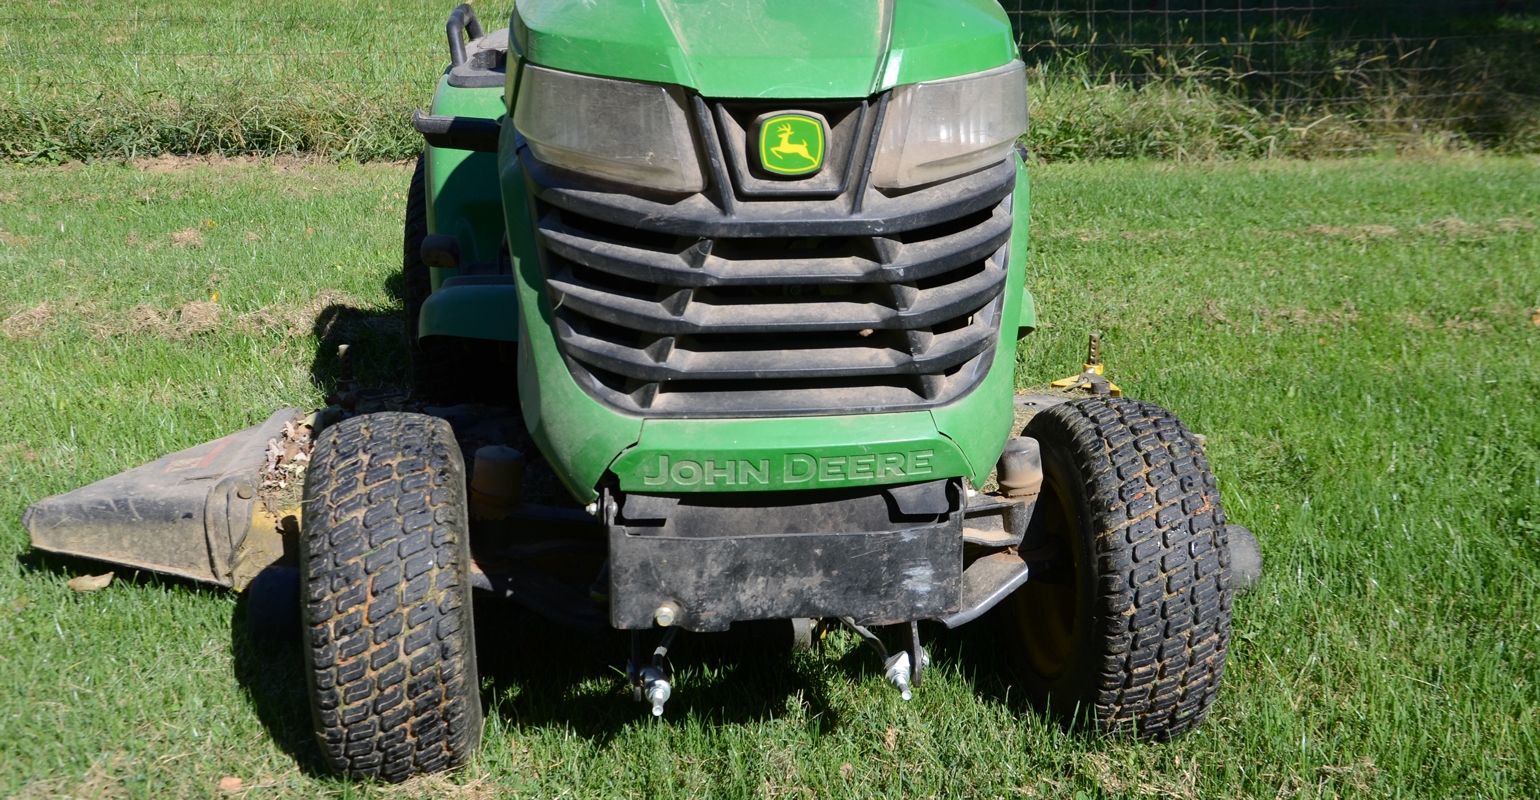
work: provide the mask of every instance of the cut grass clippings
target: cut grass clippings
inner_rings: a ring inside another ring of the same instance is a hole
[[[822,654],[782,657],[705,635],[680,638],[674,699],[660,721],[631,699],[619,672],[626,641],[565,633],[494,603],[476,607],[487,729],[482,747],[467,769],[390,788],[328,777],[311,737],[298,652],[255,649],[245,636],[243,598],[121,569],[108,587],[78,595],[66,581],[107,569],[30,553],[19,516],[27,504],[262,420],[276,407],[318,405],[332,378],[335,326],[357,345],[366,384],[402,380],[396,276],[406,168],[395,166],[238,164],[155,171],[124,165],[0,168],[0,226],[25,243],[0,242],[0,316],[28,335],[0,337],[0,477],[0,654],[0,796],[209,797],[234,784],[248,797],[1428,797],[1528,798],[1540,795],[1540,277],[1540,159],[1454,158],[1186,165],[1134,162],[1035,166],[1029,279],[1042,326],[1020,344],[1018,385],[1035,386],[1079,369],[1087,332],[1101,331],[1109,374],[1130,394],[1174,408],[1206,441],[1231,518],[1257,532],[1269,571],[1255,592],[1238,600],[1225,685],[1206,723],[1175,743],[1139,744],[1064,731],[1024,708],[988,630],[926,631],[937,659],[912,703],[901,703],[870,654],[847,636],[831,636]],[[142,306],[177,320],[202,303],[218,303],[218,323],[191,336],[151,327],[102,335],[85,312],[124,318]],[[330,295],[311,322],[245,328],[237,321],[265,309],[299,309]],[[196,228],[203,247],[172,247],[171,234]]]

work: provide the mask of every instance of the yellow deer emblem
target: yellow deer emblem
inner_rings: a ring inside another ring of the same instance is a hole
[[[810,162],[816,163],[816,159],[808,151],[806,142],[791,143],[792,128],[791,124],[784,124],[775,129],[780,141],[778,145],[770,148],[770,152],[782,157],[797,155]]]

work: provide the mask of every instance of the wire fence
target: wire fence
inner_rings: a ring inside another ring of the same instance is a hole
[[[1031,147],[1043,158],[1301,155],[1397,147],[1420,137],[1474,147],[1540,152],[1540,0],[1002,0],[1033,78]],[[231,0],[165,0],[149,7],[130,0],[98,0],[92,17],[51,5],[34,15],[0,15],[0,158],[25,160],[188,153],[312,152],[359,159],[412,157],[422,143],[408,125],[411,109],[428,105],[444,62],[443,19],[450,4],[431,0],[377,0],[360,9],[323,14],[304,0],[274,0],[256,7]],[[508,0],[483,0],[480,12],[490,27],[507,18]]]
[[[1223,93],[1276,120],[1302,124],[1332,118],[1394,138],[1433,130],[1476,145],[1499,146],[1533,132],[1540,92],[1540,1],[1534,0],[1014,0],[1005,0],[1024,59],[1042,71],[1079,78],[1088,87],[1111,85],[1137,90],[1155,84],[1199,84]],[[1382,143],[1362,136],[1352,148],[1375,148]]]

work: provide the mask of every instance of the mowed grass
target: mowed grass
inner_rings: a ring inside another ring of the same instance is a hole
[[[297,652],[253,649],[242,630],[242,598],[142,575],[87,595],[63,584],[90,565],[31,555],[18,519],[26,504],[259,420],[279,404],[319,404],[334,340],[362,342],[369,381],[400,381],[393,294],[406,170],[397,166],[241,164],[149,170],[126,166],[0,169],[0,475],[0,720],[0,796],[218,796],[221,777],[242,777],[243,796],[1370,797],[1534,797],[1540,794],[1540,159],[1464,158],[1179,166],[1116,162],[1035,168],[1031,278],[1044,326],[1022,343],[1018,383],[1025,388],[1077,370],[1088,331],[1101,331],[1110,375],[1129,393],[1173,408],[1207,439],[1231,518],[1257,532],[1269,566],[1265,582],[1238,602],[1225,688],[1203,727],[1175,743],[1139,744],[1064,731],[1024,708],[988,630],[934,636],[937,661],[909,705],[883,684],[875,657],[838,635],[817,655],[786,657],[711,636],[683,638],[676,695],[663,720],[651,720],[612,669],[624,660],[623,639],[571,636],[492,604],[477,607],[488,724],[478,757],[461,773],[390,788],[328,778],[311,741]]]

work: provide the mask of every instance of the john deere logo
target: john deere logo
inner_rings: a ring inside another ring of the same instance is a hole
[[[759,128],[760,163],[767,171],[784,175],[806,175],[818,171],[823,164],[825,145],[824,126],[819,120],[802,114],[779,114],[764,119]]]

